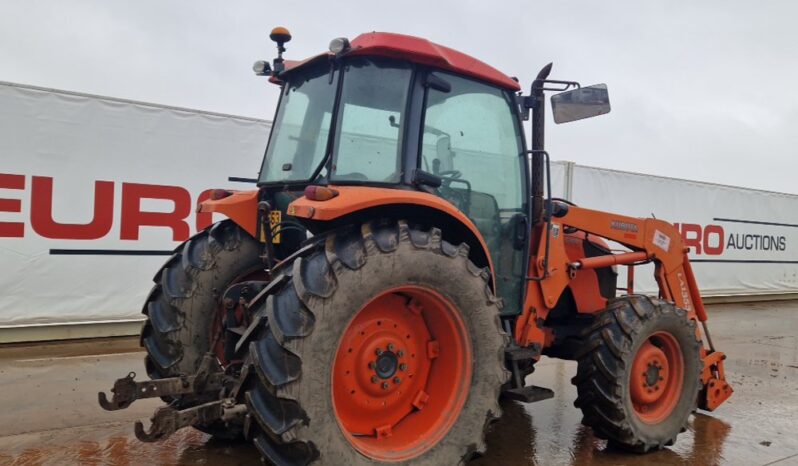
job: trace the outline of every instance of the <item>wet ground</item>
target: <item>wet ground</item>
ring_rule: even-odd
[[[638,456],[614,451],[580,424],[580,413],[572,404],[576,391],[569,381],[575,371],[575,363],[543,359],[529,382],[555,390],[555,398],[530,405],[505,403],[503,416],[488,435],[488,452],[474,465],[789,465],[798,465],[798,301],[751,304],[718,305],[710,307],[712,333],[717,347],[727,353],[727,375],[735,390],[734,396],[714,413],[698,413],[673,447],[653,454]],[[158,401],[143,399],[124,411],[106,412],[97,406],[96,393],[130,371],[143,372],[142,357],[133,338],[0,348],[0,464],[22,465],[103,464],[133,465],[154,464],[183,465],[195,464],[260,465],[257,453],[249,445],[218,442],[193,429],[184,429],[162,443],[142,444],[132,434],[132,420],[149,417]]]

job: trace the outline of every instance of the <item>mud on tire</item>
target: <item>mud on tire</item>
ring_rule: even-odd
[[[267,319],[256,340],[250,343],[249,355],[253,364],[246,369],[243,395],[250,411],[245,426],[248,435],[267,461],[278,465],[303,464],[318,461],[323,464],[373,464],[377,462],[356,451],[342,432],[333,405],[331,374],[338,344],[348,324],[363,306],[381,291],[409,284],[428,287],[449,298],[462,315],[473,350],[473,374],[464,406],[451,428],[440,441],[419,456],[407,459],[414,464],[455,464],[484,449],[484,430],[488,422],[501,415],[498,401],[500,387],[510,376],[503,366],[503,350],[507,338],[500,326],[498,302],[488,286],[489,272],[469,262],[467,245],[454,246],[442,240],[439,229],[422,230],[400,222],[383,221],[370,223],[329,234],[319,247],[299,258],[282,273],[289,276],[282,287],[268,298],[262,311]]]
[[[685,311],[668,302],[639,295],[615,298],[582,335],[582,350],[577,354],[578,364],[577,375],[571,380],[577,387],[578,397],[574,404],[583,411],[583,424],[592,428],[596,436],[604,439],[621,448],[641,453],[673,444],[677,435],[686,429],[690,414],[695,411],[701,383],[702,362],[700,353],[701,343],[696,334],[696,323],[688,318]],[[655,423],[645,422],[635,410],[630,393],[630,374],[636,354],[649,337],[658,332],[670,334],[683,355],[683,382],[678,400],[664,419]]]
[[[146,318],[141,334],[140,343],[146,349],[145,366],[150,378],[155,379],[195,373],[204,354],[209,351],[211,343],[211,328],[220,296],[231,282],[243,275],[262,267],[259,255],[261,249],[255,240],[230,220],[217,223],[195,235],[175,249],[174,253],[156,274],[153,280],[155,284],[149,294],[142,311]],[[222,438],[234,438],[241,432],[230,431],[221,424],[195,427]],[[164,400],[182,408],[193,406],[205,401],[196,397],[184,396]]]

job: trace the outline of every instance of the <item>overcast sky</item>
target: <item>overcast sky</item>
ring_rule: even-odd
[[[0,80],[271,119],[278,90],[251,72],[252,61],[273,58],[274,48],[267,35],[272,26],[285,25],[293,34],[286,57],[297,60],[326,49],[331,38],[375,30],[419,35],[470,54],[517,78],[526,90],[540,67],[553,60],[553,78],[608,84],[613,107],[610,115],[565,125],[548,124],[547,147],[553,159],[574,161],[581,164],[794,193],[798,194],[798,91],[798,3],[789,1],[671,1],[555,2],[485,0],[433,1],[216,1],[0,0]]]

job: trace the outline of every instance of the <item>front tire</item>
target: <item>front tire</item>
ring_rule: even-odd
[[[392,462],[435,465],[462,462],[484,449],[484,430],[490,421],[500,416],[499,389],[509,376],[502,364],[506,336],[500,328],[498,303],[488,285],[489,271],[475,267],[468,259],[468,246],[454,246],[442,240],[439,229],[424,231],[401,222],[377,222],[330,234],[321,248],[295,261],[288,280],[264,305],[268,323],[249,348],[253,366],[245,395],[249,410],[249,436],[266,459],[275,464],[307,464],[316,460],[324,464],[370,464]]]
[[[624,449],[642,453],[673,444],[678,434],[686,429],[689,416],[696,408],[701,382],[701,341],[697,338],[695,321],[688,318],[685,311],[668,302],[634,294],[612,300],[583,335],[582,349],[578,355],[577,374],[572,381],[577,387],[578,397],[575,403],[583,412],[583,424],[591,427],[596,435]]]

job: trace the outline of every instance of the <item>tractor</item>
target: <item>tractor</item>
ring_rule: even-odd
[[[581,86],[578,82],[549,79],[551,64],[542,68],[525,96],[517,80],[470,56],[415,36],[376,32],[332,40],[328,51],[299,62],[282,58],[291,35],[285,28],[275,28],[269,36],[277,45],[276,59],[256,62],[253,71],[279,87],[280,96],[256,188],[248,191],[216,190],[197,209],[227,216],[180,245],[157,273],[142,311],[146,317],[140,339],[149,380],[136,381],[134,372],[116,381],[110,398],[99,392],[99,403],[107,410],[123,409],[138,398],[159,397],[166,403],[153,414],[149,428],[137,421],[133,429],[141,441],[157,441],[188,425],[226,440],[245,436],[268,462],[278,465],[395,463],[433,465],[465,462],[485,451],[484,433],[501,414],[500,399],[530,403],[552,397],[553,391],[528,383],[542,355],[577,361],[575,404],[596,436],[620,448],[641,453],[672,445],[695,409],[714,410],[733,393],[724,376],[724,354],[714,349],[707,325],[707,315],[681,235],[672,224],[657,218],[635,218],[583,208],[552,196],[549,155],[543,147],[547,91],[556,124],[606,114],[610,109],[607,85]],[[649,296],[634,293],[634,267],[652,263],[659,295]],[[618,288],[618,266],[628,267],[626,284]],[[523,127],[530,119],[531,137],[528,147]]]

